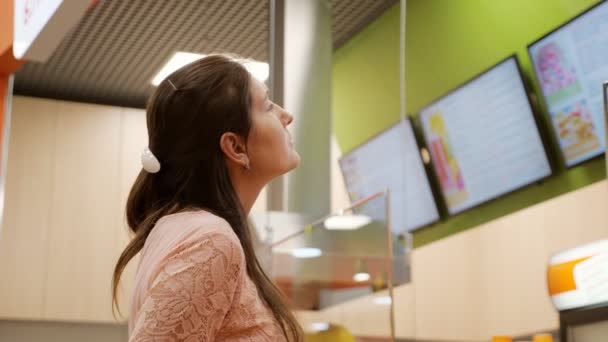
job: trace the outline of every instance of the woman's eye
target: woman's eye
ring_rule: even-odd
[[[267,109],[269,111],[271,111],[274,105],[273,103],[270,103]]]

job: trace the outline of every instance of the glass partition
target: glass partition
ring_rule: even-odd
[[[266,238],[266,242],[272,241],[272,256],[270,264],[266,255],[266,267],[270,266],[270,275],[289,300],[307,334],[307,341],[394,341],[393,286],[408,283],[410,279],[409,259],[410,239],[406,235],[392,236],[389,221],[388,193],[381,192],[358,201],[351,207],[330,215],[302,224],[307,219],[301,215],[290,213],[267,213],[265,219],[266,229],[281,237]]]

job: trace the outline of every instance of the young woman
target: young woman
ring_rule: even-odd
[[[286,127],[293,121],[293,117],[269,99],[266,86],[251,76],[243,65],[231,58],[215,55],[198,60],[176,71],[161,83],[149,101],[147,112],[149,146],[142,155],[143,168],[131,190],[126,208],[128,224],[135,236],[120,256],[114,272],[113,293],[115,303],[120,276],[128,262],[141,251],[141,258],[137,273],[129,323],[131,341],[302,341],[302,332],[294,317],[282,300],[281,294],[265,274],[256,258],[246,218],[260,191],[269,181],[297,167],[300,160]]]

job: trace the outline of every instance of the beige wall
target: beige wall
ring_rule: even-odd
[[[570,328],[570,333],[572,337],[573,341],[582,342],[604,341],[608,335],[608,322],[600,322],[582,325]]]
[[[129,239],[124,217],[126,198],[136,176],[141,169],[140,154],[148,142],[144,110],[16,96],[14,99],[9,147],[6,195],[6,209],[0,239],[0,319],[19,319],[106,322],[114,322],[110,299],[110,280],[115,262]],[[128,290],[136,262],[132,262],[124,275],[123,293]],[[253,211],[265,211],[264,191]],[[127,295],[121,297],[121,311],[128,314]]]
[[[462,339],[486,339],[497,334],[523,335],[534,332],[557,329],[558,321],[547,294],[545,281],[546,263],[551,255],[558,251],[595,240],[608,238],[608,182],[602,181],[597,183],[485,224],[468,231],[415,250],[413,256],[413,283],[416,305],[416,336],[427,338],[446,338],[453,336]],[[435,329],[439,323],[444,329]]]
[[[578,190],[414,250],[412,256],[412,283],[395,288],[396,333],[398,337],[427,340],[488,341],[493,335],[521,336],[539,332],[556,330],[559,326],[557,314],[553,308],[546,290],[546,263],[550,255],[558,251],[595,240],[608,238],[608,182],[602,181]],[[388,330],[383,309],[375,307],[370,298],[362,298],[318,313],[308,312],[300,314],[305,324],[317,321],[331,320],[343,324],[355,333],[363,335],[385,335]]]
[[[126,195],[139,167],[139,155],[146,142],[144,113],[140,110],[17,97],[14,106],[7,179],[6,213],[0,243],[0,319],[20,319],[113,322],[109,302],[109,278],[115,261],[127,238],[123,230],[123,211]],[[556,251],[608,236],[608,183],[602,181],[415,250],[412,257],[414,282],[396,289],[395,306],[398,336],[432,340],[486,340],[494,334],[524,335],[532,332],[557,329],[558,321],[545,290],[545,264],[549,256]],[[377,308],[367,297],[319,313],[303,313],[309,322],[329,318],[349,326],[353,332],[364,335],[382,335],[387,333],[386,308]],[[343,186],[336,182],[333,187],[334,208],[342,207],[346,199]],[[334,180],[337,165],[334,157]],[[264,205],[258,203],[258,209],[263,211]]]
[[[32,319],[107,322],[113,322],[110,298],[110,280],[114,264],[127,239],[123,210],[127,192],[138,170],[138,156],[147,141],[143,111],[121,108],[21,97],[14,97],[9,149],[6,196],[6,208],[0,246],[0,317],[11,319]],[[127,279],[132,272],[131,267],[127,273]]]

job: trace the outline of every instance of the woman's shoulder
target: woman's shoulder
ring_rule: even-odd
[[[164,216],[159,220],[146,240],[143,253],[144,259],[156,264],[162,264],[161,260],[167,261],[173,257],[208,249],[207,247],[215,246],[219,250],[234,251],[234,256],[238,258],[243,255],[241,243],[228,222],[224,219],[207,211],[198,210],[177,213]]]
[[[207,324],[223,317],[216,313],[228,310],[232,305],[236,291],[246,278],[246,265],[242,248],[238,239],[229,224],[224,220],[208,212],[197,211],[180,213],[169,215],[158,221],[150,244],[145,247],[138,272],[139,282],[143,285],[136,291],[135,310],[135,322],[134,335],[147,333],[152,330],[158,336],[180,330],[183,336],[187,335],[187,329],[193,329],[198,332]],[[178,327],[173,330],[166,327],[172,324]],[[208,329],[217,327],[209,325]],[[193,327],[192,322],[198,324]]]
[[[177,224],[181,225],[185,223],[189,225],[192,224],[197,224],[207,226],[211,225],[214,226],[219,226],[230,227],[230,224],[226,220],[219,216],[214,214],[209,211],[200,209],[202,210],[197,210],[183,211],[163,216],[157,223],[157,225],[170,225]]]
[[[164,216],[158,221],[155,228],[161,235],[180,235],[181,238],[174,239],[177,241],[184,240],[194,240],[203,239],[211,237],[223,237],[235,242],[239,241],[230,224],[223,218],[205,210],[198,210],[194,211],[186,211]]]
[[[242,247],[238,238],[227,221],[206,211],[191,211],[168,215],[159,220],[153,231],[154,235],[149,236],[143,257],[150,263],[155,265],[156,272],[152,278],[157,282],[188,269],[195,270],[201,267],[225,267],[239,269],[244,268],[244,255]],[[218,265],[219,260],[224,260]]]

